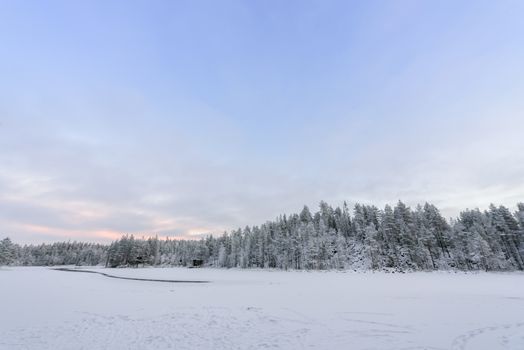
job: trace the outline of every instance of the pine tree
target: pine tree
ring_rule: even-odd
[[[3,265],[9,265],[13,263],[15,259],[15,247],[11,241],[8,237],[0,241],[0,266]]]

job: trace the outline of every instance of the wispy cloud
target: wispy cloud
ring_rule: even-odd
[[[0,39],[7,54],[0,57],[0,234],[22,242],[63,239],[109,240],[123,233],[191,238],[263,222],[282,213],[296,212],[303,205],[316,206],[321,199],[336,204],[359,201],[381,205],[402,199],[412,205],[428,200],[440,206],[448,217],[467,207],[486,207],[491,201],[511,206],[524,199],[524,139],[521,135],[524,128],[524,49],[519,40],[524,34],[520,4],[478,3],[473,11],[470,4],[452,3],[354,4],[346,2],[259,5],[243,3],[187,5],[160,2],[146,8],[136,2],[113,12],[101,8],[103,2],[97,2],[76,12],[78,4],[57,5],[62,10],[50,12],[33,2],[34,12],[16,3],[0,4]],[[23,23],[41,23],[31,29]]]

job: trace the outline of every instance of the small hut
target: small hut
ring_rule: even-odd
[[[202,267],[203,265],[203,260],[201,259],[193,259],[192,262],[192,267]]]

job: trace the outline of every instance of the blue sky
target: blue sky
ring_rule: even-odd
[[[524,2],[518,1],[73,1],[1,1],[0,14],[0,233],[22,243],[70,239],[101,241],[117,237],[120,233],[153,234],[187,237],[261,223],[282,213],[296,212],[305,204],[315,207],[321,199],[338,206],[343,200],[381,205],[401,199],[411,205],[431,200],[448,216],[456,216],[461,208],[487,207],[490,202],[512,206],[524,199]]]

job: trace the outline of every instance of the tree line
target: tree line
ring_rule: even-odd
[[[387,204],[382,210],[372,205],[357,204],[350,210],[345,202],[342,207],[333,208],[325,202],[321,202],[317,211],[313,213],[305,206],[300,213],[280,216],[259,226],[250,226],[217,236],[211,236],[198,240],[185,240],[149,238],[136,238],[132,235],[125,235],[108,245],[73,242],[21,246],[13,243],[7,238],[0,242],[0,264],[32,266],[37,265],[101,265],[112,267],[144,265],[159,266],[191,266],[194,260],[201,260],[205,266],[249,268],[305,269],[320,270],[325,269],[406,270],[438,270],[449,269],[472,270],[524,270],[524,203],[518,203],[516,212],[512,213],[507,207],[491,205],[487,211],[476,209],[462,211],[458,218],[447,221],[434,205],[427,203],[412,209],[400,201],[393,207]]]

